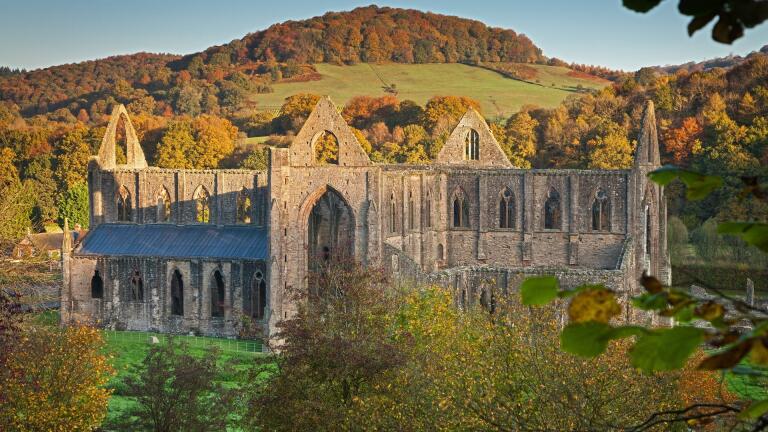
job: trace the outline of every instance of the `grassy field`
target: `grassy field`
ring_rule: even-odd
[[[339,66],[327,64],[317,64],[316,68],[323,78],[316,81],[273,84],[274,93],[252,95],[251,99],[263,108],[277,109],[286,97],[297,93],[306,92],[329,95],[337,105],[342,105],[352,97],[360,95],[378,96],[385,95],[384,86],[394,84],[401,100],[410,99],[422,105],[431,97],[437,95],[455,95],[472,97],[481,103],[485,117],[507,116],[519,110],[522,105],[531,104],[543,107],[554,107],[567,96],[574,93],[579,85],[585,88],[601,88],[606,82],[569,76],[567,68],[542,65],[529,65],[537,70],[536,82],[526,82],[508,78],[494,71],[462,64],[360,64],[349,66]]]
[[[151,345],[149,341],[151,336],[156,336],[161,343],[167,343],[167,336],[155,333],[118,331],[104,331],[107,352],[113,357],[112,363],[117,373],[107,385],[115,390],[110,399],[107,420],[108,425],[110,419],[116,418],[134,403],[133,399],[120,394],[123,387],[123,381],[130,372],[132,367],[140,364],[148,352]],[[248,365],[253,362],[254,356],[260,355],[262,347],[260,342],[189,336],[175,336],[176,340],[189,344],[191,354],[202,356],[208,348],[214,346],[220,348],[220,364],[230,366],[221,370],[228,370],[221,378],[227,385],[238,386],[246,379]]]

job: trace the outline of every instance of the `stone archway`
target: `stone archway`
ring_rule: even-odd
[[[355,238],[355,227],[354,214],[350,206],[338,192],[328,187],[314,203],[308,216],[307,223],[307,269],[309,273],[326,268],[332,264],[354,258]]]

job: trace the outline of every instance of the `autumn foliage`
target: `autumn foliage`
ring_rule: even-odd
[[[0,385],[3,389],[4,398],[0,413],[0,429],[18,431],[81,431],[91,430],[100,425],[104,418],[111,391],[104,387],[112,373],[108,358],[102,353],[103,343],[100,331],[89,327],[71,327],[62,329],[32,326],[24,331],[18,343],[9,355],[5,366],[0,372]]]

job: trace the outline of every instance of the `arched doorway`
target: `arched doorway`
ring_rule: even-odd
[[[355,226],[353,213],[351,208],[339,193],[329,187],[320,197],[313,206],[308,218],[307,266],[309,271],[312,272],[327,268],[332,264],[353,258],[354,254],[354,234]]]

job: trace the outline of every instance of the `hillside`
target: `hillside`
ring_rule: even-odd
[[[346,12],[332,12],[308,20],[279,23],[226,44],[182,57],[171,55],[142,53],[64,65],[26,72],[9,69],[0,75],[0,100],[16,105],[25,117],[43,114],[57,121],[72,122],[77,118],[100,122],[115,102],[133,104],[143,112],[164,116],[230,113],[240,110],[253,93],[270,93],[273,85],[286,81],[300,82],[314,78],[304,74],[314,64],[353,65],[363,63],[395,63],[400,64],[455,63],[476,64],[487,62],[544,63],[546,59],[530,39],[511,30],[489,27],[478,21],[406,9],[369,6]]]
[[[360,64],[349,66],[322,64],[315,65],[321,79],[305,82],[276,83],[272,85],[273,93],[253,94],[250,98],[258,108],[277,110],[285,98],[296,93],[305,92],[328,95],[338,104],[342,105],[355,96],[381,96],[395,92],[400,100],[412,100],[423,106],[430,97],[437,95],[461,95],[470,97],[480,102],[484,114],[488,117],[507,117],[524,105],[534,105],[547,108],[556,106],[568,95],[583,88],[601,88],[609,82],[597,78],[576,76],[567,68],[542,65],[526,65],[534,69],[534,74],[528,80],[512,79],[492,70],[461,64]]]
[[[328,12],[322,16],[300,21],[289,21],[274,25],[263,31],[256,32],[225,45],[210,48],[199,54],[186,56],[178,65],[193,61],[199,57],[206,65],[226,62],[226,58],[239,63],[250,61],[265,62],[274,61],[281,62],[350,64],[359,62],[440,63],[502,61],[531,63],[544,60],[540,49],[528,38],[511,30],[490,27],[479,21],[415,10],[375,6],[371,5],[346,12]]]

